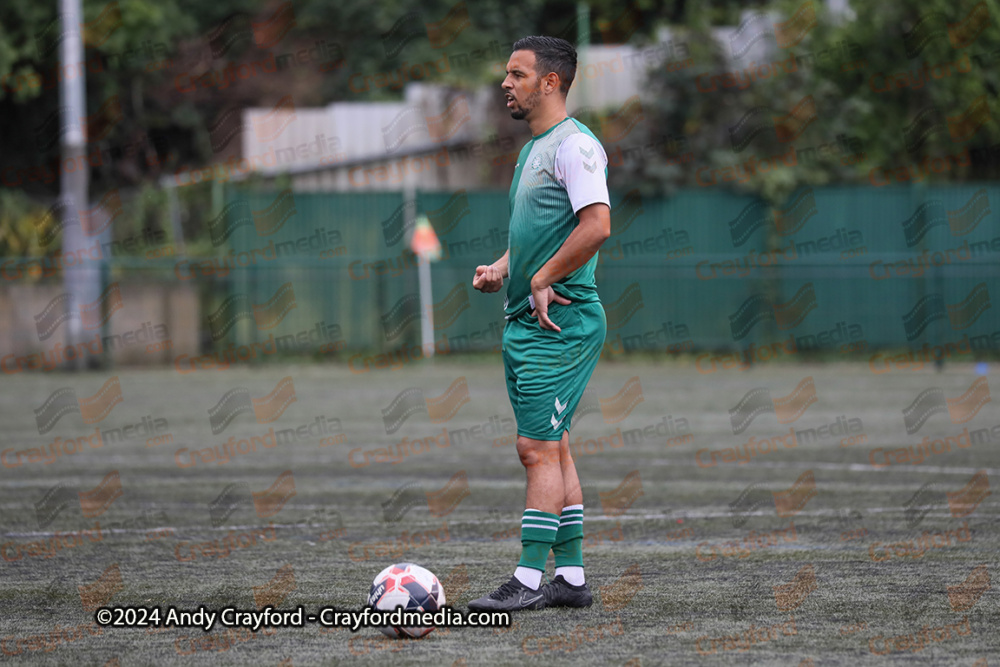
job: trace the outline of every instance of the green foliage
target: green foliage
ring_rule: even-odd
[[[0,256],[30,256],[42,254],[35,225],[45,213],[45,209],[34,202],[22,191],[10,189],[0,189]]]
[[[662,134],[683,137],[695,160],[688,168],[655,165],[670,155],[665,151],[647,162],[629,165],[622,177],[652,189],[698,186],[715,171],[786,153],[793,144],[801,156],[804,149],[817,148],[814,159],[752,175],[745,181],[725,184],[736,189],[755,192],[777,203],[798,187],[837,182],[869,182],[873,168],[896,169],[932,158],[990,146],[1000,140],[1000,126],[994,121],[985,123],[968,138],[957,128],[979,99],[995,113],[1000,59],[1000,13],[993,3],[955,3],[944,0],[897,0],[891,3],[854,2],[855,19],[831,16],[817,3],[817,23],[799,43],[774,49],[773,63],[795,55],[795,68],[771,67],[771,77],[751,82],[746,88],[712,86],[711,75],[754,72],[761,64],[732,59],[728,46],[710,37],[711,12],[702,11],[674,33],[690,45],[697,75],[658,71],[650,72],[650,103],[644,106],[649,124]],[[761,134],[739,151],[732,140],[741,120],[748,124],[763,119],[786,125],[794,140],[784,141],[774,132]],[[984,179],[994,176],[998,169],[987,161],[932,176],[942,180]],[[769,11],[790,18],[806,4],[799,0],[773,2]],[[924,65],[933,72],[926,83],[898,89],[892,82],[917,78]],[[958,62],[964,71],[933,79],[934,66]],[[955,30],[964,25],[976,37],[971,45],[957,47]],[[807,119],[813,106],[816,115],[800,133],[797,124]],[[853,158],[853,151],[864,152],[863,161]],[[922,34],[930,37],[926,43],[914,39]],[[648,129],[644,142],[656,141]],[[924,45],[918,54],[914,44]]]
[[[797,187],[837,182],[867,182],[874,167],[896,168],[969,148],[980,149],[1000,142],[1000,125],[993,118],[1000,79],[1000,12],[995,1],[898,0],[888,3],[856,2],[852,19],[828,15],[821,0],[775,0],[771,2],[657,0],[589,1],[591,43],[652,44],[659,28],[669,25],[674,44],[682,43],[693,66],[673,71],[663,67],[650,72],[642,104],[643,120],[630,134],[628,143],[649,148],[612,170],[612,185],[661,192],[700,185],[705,175],[797,150],[816,148],[814,159],[723,184],[779,202]],[[518,4],[493,0],[388,0],[384,2],[295,0],[288,6],[276,0],[157,0],[86,0],[83,7],[88,60],[86,114],[106,113],[107,132],[92,143],[114,157],[91,171],[91,192],[141,187],[186,165],[209,165],[237,152],[235,144],[220,152],[211,144],[211,129],[225,113],[246,106],[267,106],[290,94],[296,107],[321,106],[333,102],[399,99],[405,82],[431,73],[432,80],[465,91],[499,84],[510,44],[525,34],[557,34],[575,41],[578,4],[573,0],[527,0]],[[0,5],[0,141],[0,170],[53,169],[59,156],[56,122],[59,106],[57,1],[7,0]],[[713,75],[754,72],[762,63],[734,60],[729,44],[717,42],[712,31],[739,24],[750,11],[790,18],[805,7],[817,9],[816,22],[799,42],[773,48],[775,62],[795,55],[796,68],[741,87],[711,86]],[[737,150],[730,132],[749,114],[750,120],[799,119],[814,106],[816,115],[790,142],[773,133],[762,133]],[[321,45],[322,52],[281,71],[208,87],[191,83],[275,56],[294,56]],[[957,62],[969,70],[911,87],[874,91],[924,67]],[[253,40],[253,24],[266,23],[290,8],[293,26],[273,45],[263,48]],[[931,177],[935,180],[992,178],[1000,175],[998,166],[981,161]],[[992,116],[969,137],[947,119],[961,119],[980,100]],[[51,201],[59,185],[55,177],[19,185],[36,202]],[[223,53],[212,53],[210,37],[220,32],[234,38]],[[930,38],[907,50],[907,42],[922,29]],[[6,228],[10,244],[20,237],[21,223]],[[5,220],[21,209],[9,194]],[[845,147],[863,154],[863,160],[845,160]],[[201,202],[211,199],[192,190],[183,196]],[[203,234],[199,217],[190,231]]]

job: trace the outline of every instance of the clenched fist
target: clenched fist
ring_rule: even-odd
[[[499,269],[491,265],[481,265],[476,268],[476,274],[473,279],[473,287],[480,291],[488,293],[499,291],[503,285],[503,275]]]

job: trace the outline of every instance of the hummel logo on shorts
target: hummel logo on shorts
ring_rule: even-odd
[[[561,415],[568,405],[569,404],[561,404],[557,396],[555,399],[555,406],[556,412],[551,415],[550,420],[553,430],[558,429],[559,425],[562,423],[563,419],[556,420],[556,415]]]

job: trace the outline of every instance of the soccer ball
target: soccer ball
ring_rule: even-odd
[[[401,606],[404,610],[435,612],[446,604],[444,591],[437,577],[430,571],[418,565],[410,563],[399,563],[385,568],[374,578],[368,598],[368,605],[375,609],[389,612]],[[431,632],[435,627],[413,627],[385,626],[378,629],[391,638],[407,637],[412,638],[420,638]]]

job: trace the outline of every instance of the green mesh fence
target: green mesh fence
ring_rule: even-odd
[[[1000,295],[1000,219],[990,206],[1000,206],[1000,186],[975,184],[950,187],[817,188],[797,191],[781,207],[773,208],[758,199],[712,190],[682,192],[670,197],[649,197],[636,191],[612,193],[612,234],[602,250],[597,278],[609,325],[606,348],[611,355],[636,350],[738,352],[752,359],[817,349],[847,353],[953,343],[984,351],[1000,347],[1000,310],[990,303]],[[503,294],[482,295],[470,286],[475,267],[499,257],[507,247],[508,202],[506,192],[419,192],[407,207],[402,193],[326,193],[248,192],[233,190],[212,238],[235,266],[228,276],[197,276],[212,286],[205,289],[206,344],[214,346],[274,339],[286,350],[309,351],[324,343],[332,349],[390,351],[420,344],[420,318],[416,261],[407,248],[409,214],[427,214],[441,241],[444,256],[432,265],[435,337],[440,349],[455,352],[496,348],[503,323]]]

